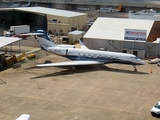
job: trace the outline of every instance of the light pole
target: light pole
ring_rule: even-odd
[[[60,25],[61,21],[58,21],[59,25],[58,37],[58,41],[60,45]]]
[[[52,19],[52,23],[53,22],[55,26],[54,30],[55,28],[54,33],[55,35],[56,33],[56,26],[57,20],[56,19]]]

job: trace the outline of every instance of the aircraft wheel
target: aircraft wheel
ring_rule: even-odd
[[[134,72],[137,72],[137,69],[134,69]]]
[[[49,60],[46,60],[44,63],[44,64],[51,63],[53,63]]]

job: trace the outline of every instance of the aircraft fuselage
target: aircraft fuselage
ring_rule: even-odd
[[[104,62],[104,64],[111,63],[120,63],[132,65],[143,65],[145,64],[143,60],[140,59],[134,55],[125,53],[111,52],[107,51],[91,50],[84,50],[76,48],[68,48],[52,47],[48,47],[47,50],[58,55],[59,55],[69,58],[70,60],[74,60],[79,61],[77,60],[90,61],[95,61]]]

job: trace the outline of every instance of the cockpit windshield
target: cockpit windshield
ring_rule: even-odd
[[[140,59],[137,57],[131,57],[131,59]]]

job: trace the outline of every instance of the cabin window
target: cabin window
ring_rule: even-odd
[[[100,58],[102,58],[102,55],[99,55]]]
[[[83,56],[87,56],[84,52],[83,55]]]
[[[95,58],[97,58],[97,55],[95,54],[92,56]]]
[[[88,57],[92,57],[92,56],[89,52]]]

